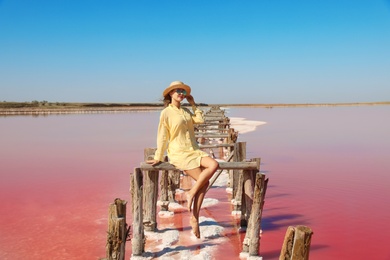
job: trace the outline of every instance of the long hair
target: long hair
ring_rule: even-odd
[[[170,106],[168,105],[172,102],[172,98],[168,93],[164,98],[163,96],[163,100],[162,100],[164,104],[164,107]]]

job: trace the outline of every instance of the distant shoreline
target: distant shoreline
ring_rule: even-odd
[[[163,103],[83,103],[57,102],[53,103],[45,101],[40,102],[35,101],[33,102],[0,102],[0,115],[37,115],[41,114],[45,115],[52,114],[71,114],[94,113],[112,113],[134,111],[148,111],[159,110],[163,108]],[[246,108],[244,107],[263,108],[272,108],[295,107],[320,107],[329,106],[333,107],[338,106],[365,106],[386,105],[390,105],[390,101],[385,101],[383,102],[366,102],[344,103],[308,103],[286,104],[208,104],[200,103],[199,107],[211,107],[215,106],[228,108],[233,107]],[[189,104],[183,104],[186,106]]]

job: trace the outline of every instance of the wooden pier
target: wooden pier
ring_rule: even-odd
[[[264,174],[260,172],[260,158],[246,159],[246,142],[237,142],[238,132],[231,128],[230,119],[225,115],[225,111],[217,107],[211,107],[205,114],[205,123],[195,125],[195,135],[201,149],[207,152],[214,158],[218,159],[219,163],[218,170],[210,180],[210,188],[222,172],[229,173],[229,180],[226,186],[232,190],[233,214],[240,216],[240,225],[247,228],[242,246],[244,253],[250,256],[258,256],[260,247],[261,218],[264,206],[268,180]],[[130,176],[131,181],[132,215],[132,256],[142,256],[145,252],[145,231],[157,232],[157,203],[159,199],[160,211],[168,212],[170,203],[175,201],[176,190],[180,188],[180,177],[184,174],[168,162],[168,157],[165,161],[154,166],[142,161]],[[290,226],[287,233],[279,259],[290,260],[308,260],[311,235],[311,229],[300,226],[296,229]],[[153,159],[156,148],[145,148],[144,153],[144,160]],[[123,244],[119,244],[111,247],[122,248]],[[123,259],[110,257],[107,252],[107,259]],[[123,253],[113,253],[107,249],[113,255],[117,256]],[[123,237],[123,227],[120,231]]]
[[[209,151],[210,155],[216,158],[215,154],[218,154],[219,164],[218,170],[210,181],[212,184],[222,171],[228,171],[230,178],[229,182],[233,192],[234,213],[241,214],[241,226],[247,226],[247,235],[244,242],[244,251],[253,255],[258,255],[258,250],[260,243],[260,232],[261,214],[263,206],[267,182],[265,175],[260,172],[260,158],[246,159],[246,143],[241,142],[237,142],[238,132],[234,131],[230,126],[230,119],[225,116],[225,111],[217,107],[213,107],[205,113],[205,122],[195,126],[196,136],[202,150]],[[168,211],[168,205],[175,197],[175,190],[179,188],[177,179],[173,176],[180,176],[181,172],[168,162],[163,162],[157,165],[153,166],[145,162],[141,162],[139,167],[135,168],[131,178],[133,209],[133,227],[132,250],[133,256],[139,256],[143,254],[145,241],[144,231],[156,231],[157,227],[157,203],[159,183],[160,177],[160,211]],[[154,157],[155,148],[146,148],[144,156],[145,161]],[[246,225],[249,223],[254,223],[251,225]],[[256,213],[251,214],[252,211]]]

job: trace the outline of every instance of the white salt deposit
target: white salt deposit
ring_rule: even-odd
[[[199,219],[200,226],[201,238],[205,239],[218,238],[223,238],[222,231],[223,233],[224,228],[217,223],[214,219],[201,216]]]
[[[217,223],[214,219],[200,216],[199,220],[202,244],[205,241],[212,239],[214,245],[208,245],[194,251],[185,249],[188,247],[181,245],[177,245],[179,240],[180,232],[174,229],[168,228],[159,232],[151,232],[145,231],[146,238],[153,248],[152,250],[148,249],[142,256],[131,256],[130,259],[137,260],[152,259],[158,257],[158,259],[193,259],[204,260],[213,259],[213,252],[219,244],[226,242],[226,239],[223,235],[224,228]],[[190,237],[193,238],[195,243],[199,243],[199,240],[193,235]]]
[[[170,211],[159,211],[158,214],[159,217],[162,218],[168,218],[174,216],[174,212]]]
[[[216,199],[210,198],[204,198],[201,208],[210,207],[219,203],[220,202]]]
[[[266,124],[266,122],[262,121],[246,120],[245,118],[235,117],[231,117],[230,119],[231,127],[235,129],[235,130],[239,132],[239,134],[244,134],[253,131],[255,131],[256,127]]]
[[[211,187],[224,187],[226,186],[229,179],[229,174],[226,170],[222,171]]]
[[[241,216],[241,211],[232,211],[231,215],[234,216]]]
[[[184,206],[176,202],[170,202],[168,206],[169,210],[184,209]]]
[[[245,253],[241,252],[240,255],[240,259],[253,260],[261,260],[264,259],[260,256],[250,256],[249,253]]]

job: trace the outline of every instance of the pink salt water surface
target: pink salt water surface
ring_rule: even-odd
[[[390,232],[390,208],[388,204],[390,177],[390,121],[386,119],[390,114],[390,106],[378,106],[370,107],[357,107],[276,108],[266,110],[236,109],[230,115],[246,115],[247,119],[267,121],[266,125],[262,126],[256,131],[239,137],[248,141],[248,157],[262,157],[261,169],[268,175],[269,181],[263,218],[263,235],[261,241],[260,251],[264,259],[277,259],[286,229],[290,225],[304,224],[314,229],[310,255],[312,259],[390,259],[390,250],[387,244]]]
[[[263,215],[260,254],[265,259],[278,259],[279,253],[287,227],[291,225],[308,225],[313,231],[310,259],[390,259],[390,251],[387,244],[390,231],[390,208],[388,204],[390,176],[390,123],[387,119],[390,114],[390,106],[359,106],[347,107],[277,108],[270,109],[256,108],[236,108],[227,110],[228,117],[243,117],[251,120],[268,122],[251,132],[239,135],[239,141],[247,141],[247,158],[262,157],[261,170],[270,178]],[[118,197],[129,201],[128,212],[130,225],[129,173],[143,160],[143,148],[155,146],[156,129],[159,113],[155,111],[109,114],[0,117],[0,198],[1,204],[0,227],[0,259],[96,259],[105,255],[108,204]],[[207,195],[220,201],[217,205],[202,210],[202,215],[215,219],[224,229],[225,243],[217,247],[213,255],[217,259],[238,259],[244,234],[238,232],[236,221],[230,214],[231,208],[229,195],[224,188],[213,188]],[[181,212],[171,219],[159,219],[160,224],[173,221],[183,234],[178,243],[195,254],[205,246],[214,244],[213,240],[199,242],[189,239],[188,212]],[[127,259],[131,254],[131,242],[127,246]]]

